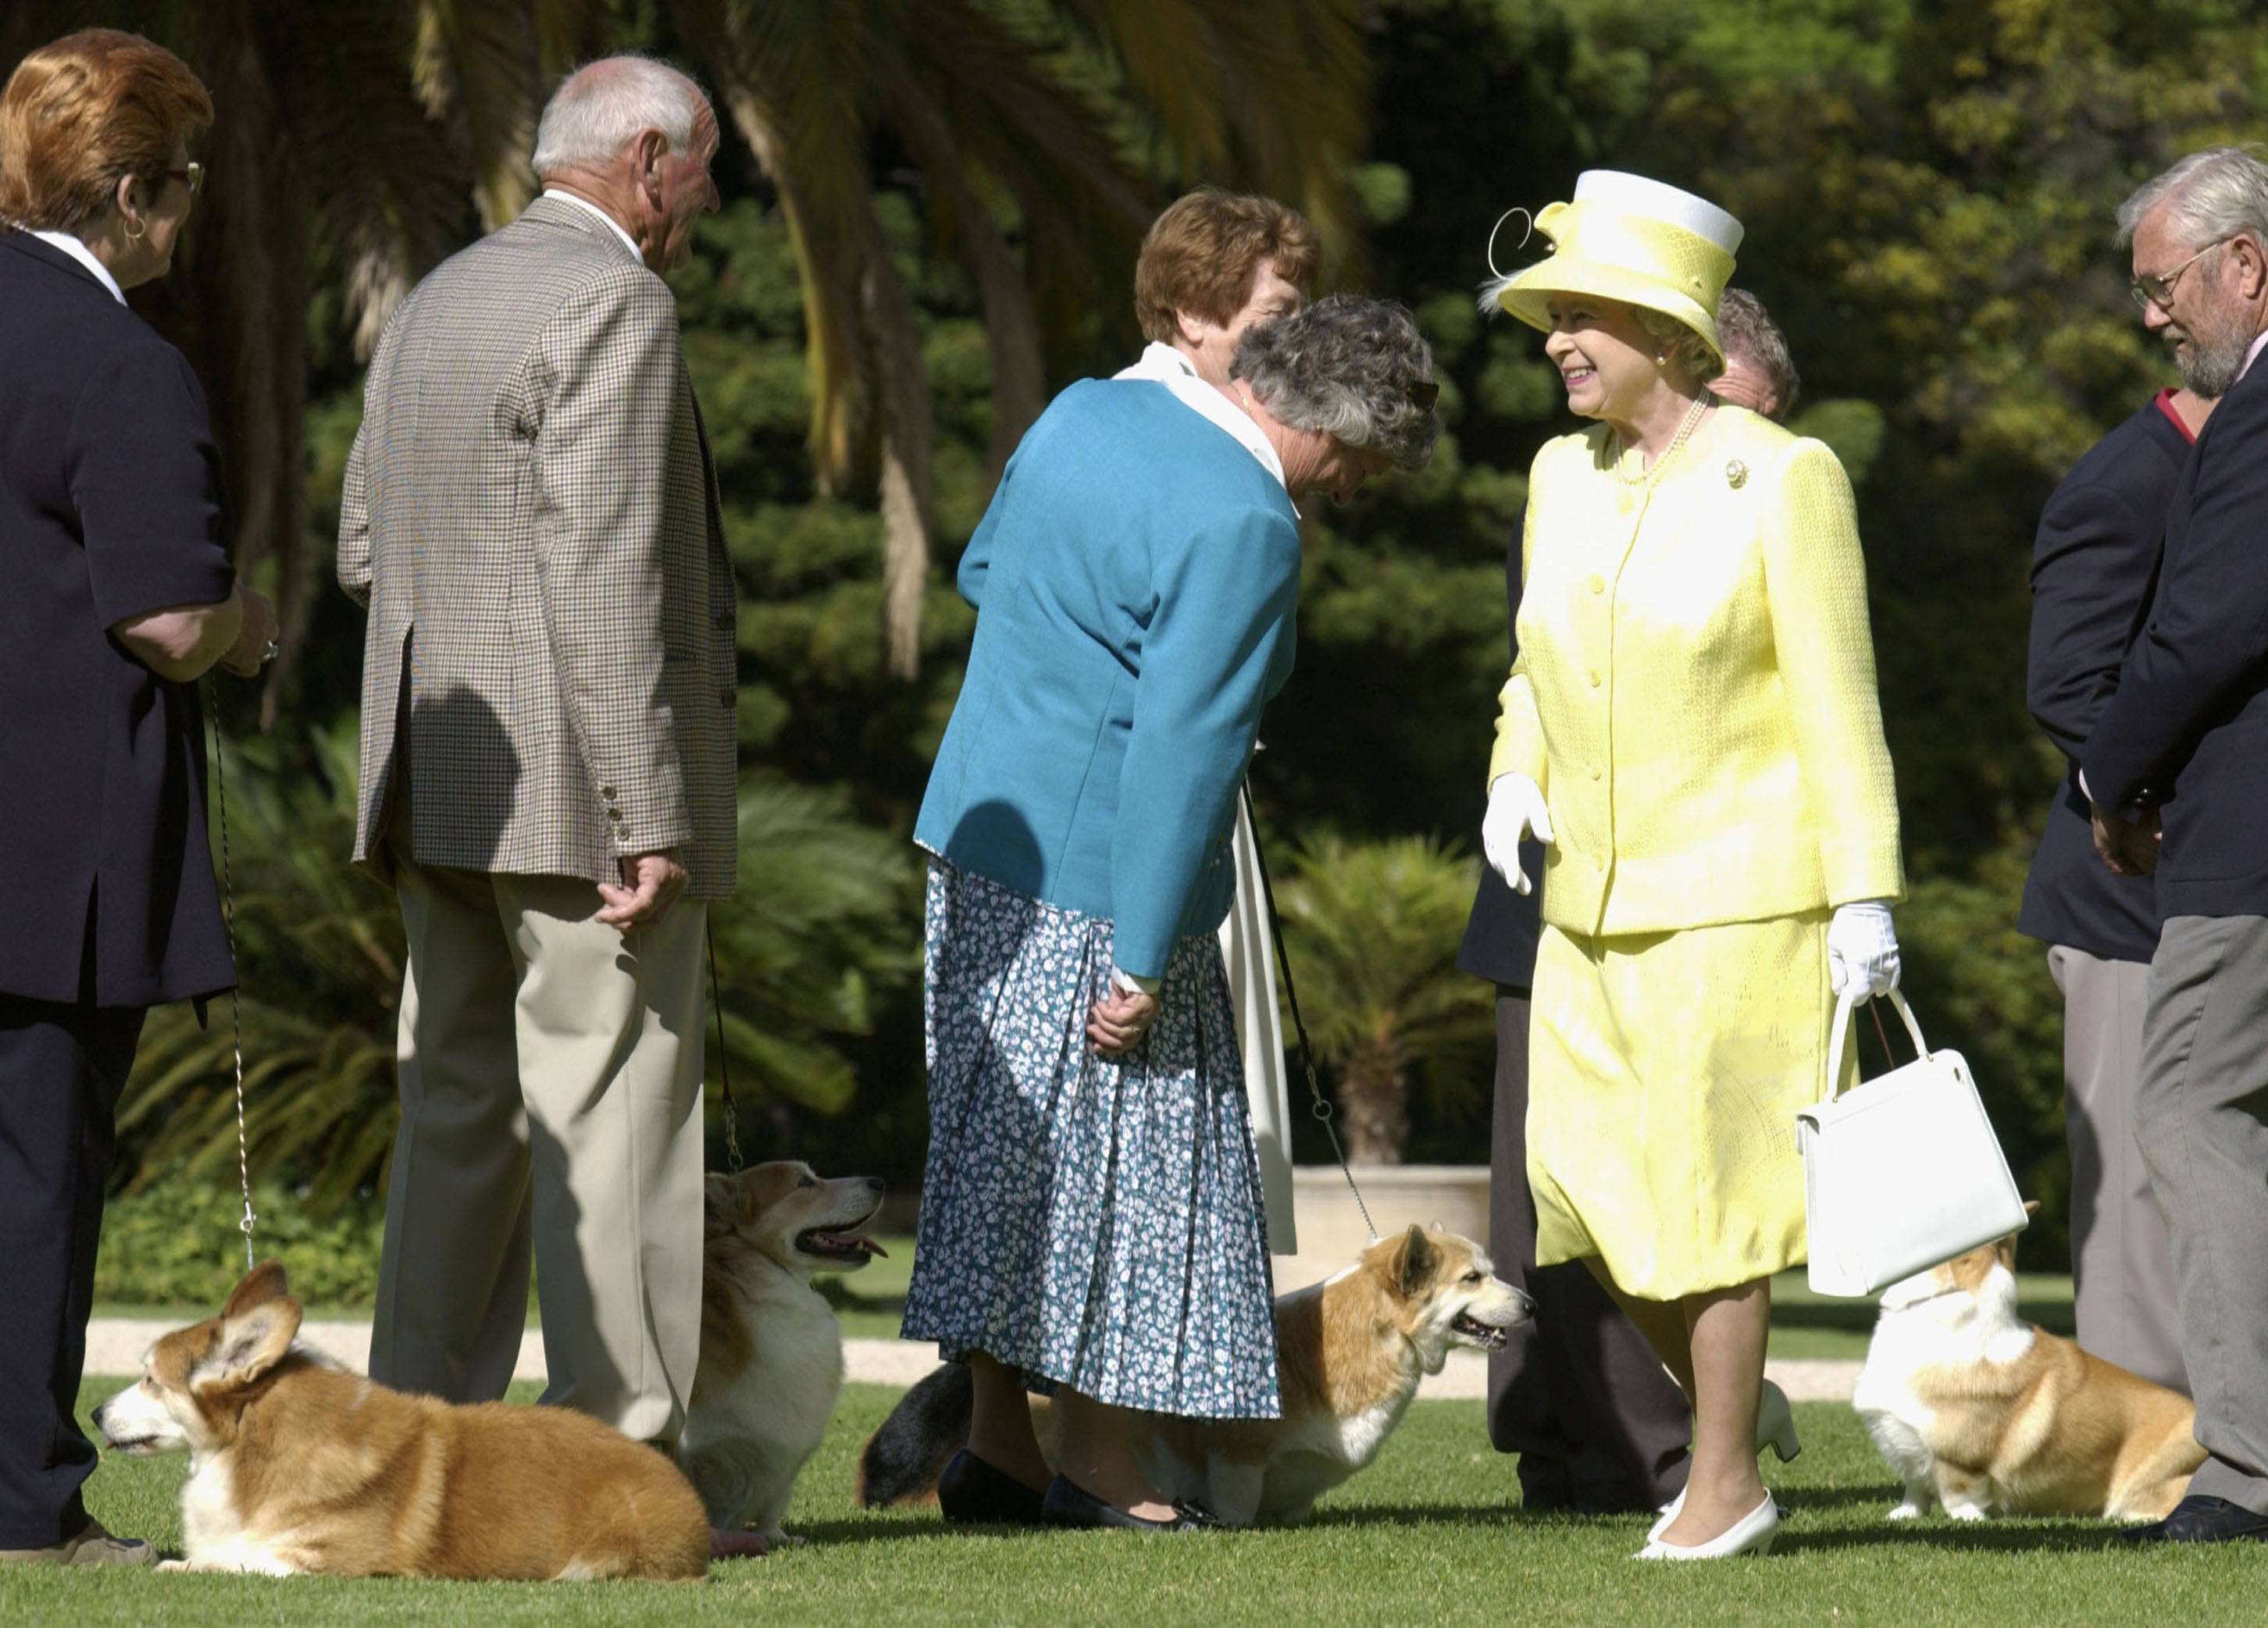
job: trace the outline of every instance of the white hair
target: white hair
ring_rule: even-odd
[[[2171,223],[2185,241],[2212,243],[2248,232],[2268,247],[2268,165],[2262,163],[2257,147],[2221,146],[2190,154],[2132,194],[2116,212],[2121,244],[2130,241],[2144,217],[2161,204],[2169,205]]]
[[[541,114],[532,166],[540,179],[565,169],[609,165],[643,130],[660,130],[673,155],[689,152],[697,114],[710,104],[700,85],[680,70],[655,59],[627,55],[599,59],[578,70],[563,83]]]

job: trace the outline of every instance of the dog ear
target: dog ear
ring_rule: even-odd
[[[217,1345],[191,1375],[192,1387],[212,1383],[242,1385],[253,1382],[276,1365],[288,1352],[302,1322],[302,1309],[298,1301],[286,1294],[261,1300],[243,1312],[224,1315]]]
[[[1401,1293],[1406,1296],[1414,1296],[1420,1291],[1433,1269],[1437,1252],[1422,1227],[1413,1223],[1404,1236],[1395,1261],[1395,1279]]]
[[[258,1264],[234,1288],[222,1313],[225,1319],[243,1315],[262,1302],[285,1295],[288,1292],[284,1270],[279,1262],[270,1259]]]
[[[704,1214],[707,1223],[712,1228],[729,1227],[739,1219],[740,1205],[739,1183],[733,1177],[720,1173],[711,1173],[704,1179]]]

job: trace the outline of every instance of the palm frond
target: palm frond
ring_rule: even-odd
[[[483,228],[491,231],[515,217],[534,194],[535,178],[530,164],[541,97],[534,18],[527,0],[418,0],[411,81],[428,117],[451,124],[460,132]]]

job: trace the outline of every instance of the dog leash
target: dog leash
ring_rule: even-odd
[[[1335,1130],[1336,1110],[1321,1090],[1312,1044],[1305,1029],[1294,988],[1283,931],[1258,832],[1258,824],[1248,778],[1240,787],[1246,823],[1252,834],[1256,869],[1259,876],[1285,1001],[1292,1020],[1301,1065],[1311,1099],[1311,1115],[1322,1125],[1373,1243],[1380,1238]]]
[[[737,1177],[744,1167],[737,1131],[737,1109],[729,1078],[729,1059],[725,1043],[721,1000],[714,943],[713,914],[703,917],[712,1002],[716,1024],[728,1174]]]
[[[249,1182],[239,982],[232,979],[228,994],[232,1036],[235,1102],[243,1211],[238,1225],[243,1236],[247,1273],[254,1268],[254,1235],[256,1221]],[[224,923],[232,971],[238,966],[225,788],[225,759],[219,724],[217,695],[209,678],[203,683],[213,744],[213,769],[221,838]]]

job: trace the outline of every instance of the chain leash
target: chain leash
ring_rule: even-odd
[[[743,1159],[739,1141],[737,1109],[729,1078],[729,1059],[726,1048],[714,941],[713,914],[704,918],[711,997],[717,1030],[727,1169],[729,1174],[737,1177],[743,1170]]]
[[[1283,931],[1259,835],[1248,778],[1240,788],[1246,821],[1252,834],[1256,867],[1259,876],[1284,995],[1292,1020],[1301,1066],[1311,1098],[1310,1114],[1322,1125],[1373,1243],[1380,1237],[1335,1130],[1336,1110],[1321,1090],[1313,1047],[1303,1022],[1294,988]]]
[[[254,1236],[256,1221],[249,1180],[239,994],[238,982],[232,981],[228,994],[232,1039],[236,1118],[243,1211],[238,1225],[243,1236],[247,1273],[254,1268]],[[208,678],[204,686],[214,746],[213,763],[222,850],[222,898],[226,939],[232,969],[238,968],[224,753],[219,724],[217,695]]]

